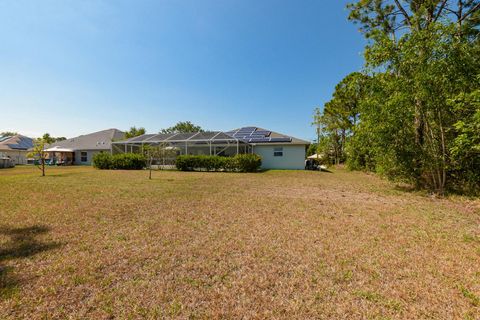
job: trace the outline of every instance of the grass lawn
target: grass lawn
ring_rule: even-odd
[[[41,178],[39,169],[28,167],[0,170],[0,319],[47,319],[203,318],[244,318],[403,319],[407,318],[480,319],[480,201],[460,198],[438,199],[401,189],[372,175],[338,170],[332,173],[281,171],[271,171],[257,174],[154,172],[154,179],[149,181],[145,171],[100,171],[87,167],[48,168],[46,177]]]

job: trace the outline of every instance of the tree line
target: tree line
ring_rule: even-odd
[[[167,134],[170,133],[185,133],[200,132],[204,132],[201,126],[196,125],[189,121],[179,121],[173,126],[166,128],[160,130],[159,133]],[[146,133],[146,131],[144,127],[137,128],[133,125],[126,133],[126,138],[130,138],[142,135]]]
[[[350,169],[374,171],[392,179],[409,182],[420,188],[424,188],[442,194],[446,191],[473,192],[478,194],[480,187],[480,0],[362,0],[348,4],[350,12],[349,19],[358,24],[367,41],[364,53],[365,65],[361,71],[349,74],[335,88],[332,99],[326,103],[323,109],[317,108],[314,113],[314,123],[318,135],[316,148],[331,163],[346,163]]]

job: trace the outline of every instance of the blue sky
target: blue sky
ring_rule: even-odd
[[[269,0],[151,0],[70,1],[66,0],[0,0],[0,131],[11,130],[33,136],[48,132],[54,136],[74,136],[108,128],[128,129],[131,125],[142,126],[150,132],[156,132],[177,122],[189,120],[210,130],[227,130],[246,125],[254,125],[312,140],[314,131],[310,124],[314,107],[321,106],[330,99],[336,83],[349,73],[360,69],[363,63],[362,52],[365,43],[356,26],[347,21],[346,1],[336,0],[289,1]]]

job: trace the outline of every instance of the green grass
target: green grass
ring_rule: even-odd
[[[480,300],[479,296],[478,296],[466,288],[462,287],[461,286],[461,291],[464,297],[470,300],[470,301],[473,306],[478,307],[480,306]]]
[[[146,171],[101,171],[86,167],[47,168],[47,177],[40,177],[37,168],[25,166],[0,171],[0,319],[171,318],[241,318],[402,319],[407,318],[480,319],[480,230],[480,204],[479,200],[456,197],[440,199],[399,188],[372,175],[335,169],[332,173],[293,171],[271,171],[255,174],[175,172],[154,172],[150,181]]]

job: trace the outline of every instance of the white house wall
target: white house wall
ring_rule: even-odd
[[[92,163],[92,159],[94,155],[100,152],[102,152],[102,150],[79,150],[74,152],[74,164],[77,165],[91,165]],[[87,157],[86,162],[82,162],[81,159],[81,152],[85,152],[87,153]],[[103,152],[111,153],[110,152],[110,150],[103,150]]]
[[[258,155],[262,158],[262,169],[279,169],[302,170],[305,168],[305,145],[257,145],[253,147],[253,152]],[[283,156],[274,156],[274,149],[282,146],[283,152]]]

